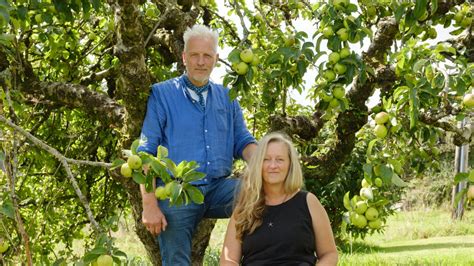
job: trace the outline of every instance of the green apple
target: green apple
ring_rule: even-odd
[[[234,70],[235,70],[237,74],[241,75],[245,75],[248,71],[248,65],[244,62],[239,62],[239,63],[235,65]]]
[[[330,82],[334,80],[335,80],[336,76],[336,73],[333,71],[329,69],[327,70],[323,73],[323,77],[324,77],[326,81]]]
[[[160,186],[156,188],[155,193],[156,198],[161,199],[159,200],[163,200],[166,199],[169,194],[167,192],[166,188],[162,186]]]
[[[364,228],[367,224],[367,220],[364,216],[364,215],[359,214],[355,213],[351,218],[351,221],[353,225],[359,228]]]
[[[473,18],[471,14],[471,16],[468,15],[471,13],[468,13],[463,19],[460,24],[461,26],[461,27],[465,28],[469,28],[471,26]]]
[[[344,58],[348,57],[351,53],[350,49],[347,47],[345,47],[341,49],[339,53],[341,58]]]
[[[358,201],[355,206],[355,207],[354,211],[359,214],[364,214],[366,211],[368,207],[367,203],[364,201]]]
[[[465,14],[466,13],[461,10],[459,11],[454,15],[454,19],[456,22],[456,23],[460,25],[463,19],[464,19]]]
[[[372,200],[373,198],[373,193],[371,188],[369,187],[367,188],[361,188],[360,193],[361,198],[365,200]]]
[[[244,49],[240,54],[240,58],[243,62],[247,63],[251,63],[253,60],[253,53],[251,49]]]
[[[142,162],[141,158],[137,155],[133,154],[128,158],[127,162],[130,168],[135,170],[140,168],[142,166]]]
[[[463,99],[463,103],[466,107],[470,108],[474,107],[474,94],[472,93],[468,93],[470,94],[466,94]]]
[[[389,118],[389,114],[385,112],[381,112],[377,113],[374,119],[376,123],[376,124],[381,125],[386,124],[384,123],[388,122]]]
[[[370,221],[374,220],[378,218],[379,212],[374,207],[370,207],[366,210],[365,215],[365,217]]]
[[[374,182],[377,187],[382,187],[383,183],[382,179],[377,177],[374,181]]]
[[[293,46],[295,44],[296,40],[296,39],[294,35],[292,35],[288,36],[285,40],[285,46]]]
[[[330,102],[333,98],[332,94],[322,93],[321,98],[322,100],[326,102]]]
[[[122,163],[121,169],[120,171],[122,176],[127,177],[131,177],[132,175],[132,170],[128,164],[129,163],[124,163],[123,165]]]
[[[328,55],[328,61],[332,64],[336,64],[340,59],[340,54],[337,52],[333,52]]]
[[[335,98],[340,99],[344,98],[345,94],[345,91],[343,87],[341,86],[338,86],[334,87],[334,88],[332,93]]]
[[[97,259],[97,265],[100,266],[113,266],[113,259],[110,255],[106,254],[102,254],[104,255],[100,255]]]
[[[383,139],[381,138],[385,138],[388,132],[387,128],[383,125],[376,125],[374,129],[374,133],[377,137]]]
[[[349,0],[333,0],[333,5],[334,5],[336,9],[340,10],[344,10],[345,8],[348,4]]]
[[[252,62],[250,64],[253,66],[258,66],[260,64],[260,60],[258,56],[254,55],[253,58]]]
[[[347,71],[347,67],[343,64],[339,63],[336,63],[334,67],[334,71],[338,74],[341,75],[345,73]]]
[[[333,29],[329,26],[325,27],[322,31],[323,36],[327,38],[329,38],[334,35],[334,33]]]
[[[337,35],[338,35],[340,40],[343,41],[347,41],[349,36],[349,34],[346,28],[342,28],[337,31]]]
[[[0,238],[0,253],[4,253],[8,250],[9,246],[9,242],[2,238]]]
[[[372,6],[367,7],[367,15],[368,13],[369,18],[372,18],[376,16],[377,12],[376,7],[372,5]]]
[[[337,99],[333,98],[329,103],[329,106],[334,108],[335,107],[339,106],[339,101]]]
[[[369,221],[368,224],[369,228],[373,229],[377,229],[381,228],[382,224],[382,221],[379,219],[374,219],[376,220]]]

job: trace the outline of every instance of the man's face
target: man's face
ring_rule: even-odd
[[[193,37],[188,40],[187,49],[183,52],[182,56],[183,62],[185,66],[187,71],[188,77],[193,84],[197,86],[201,86],[205,85],[208,81],[211,73],[218,59],[218,55],[215,50],[212,39],[207,38]]]

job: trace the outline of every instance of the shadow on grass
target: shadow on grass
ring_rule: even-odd
[[[433,250],[436,249],[445,249],[468,248],[474,248],[474,243],[452,243],[448,242],[446,243],[441,243],[421,244],[405,245],[401,245],[386,247],[379,247],[378,251],[380,252],[389,253],[393,253],[407,251]]]
[[[454,243],[448,242],[444,243],[416,244],[396,245],[398,246],[383,247],[372,245],[367,244],[362,242],[353,242],[352,247],[352,253],[350,244],[346,243],[338,245],[339,250],[344,253],[349,254],[370,254],[375,252],[380,253],[392,253],[408,251],[432,250],[439,249],[445,249],[468,248],[474,248],[474,243]]]

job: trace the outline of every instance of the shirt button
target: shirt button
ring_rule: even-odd
[[[204,132],[207,133],[208,131],[209,130],[205,129]]]
[[[211,146],[207,145],[206,148],[209,149],[210,147]]]
[[[206,178],[203,180],[207,182],[207,179]]]
[[[207,165],[210,165],[210,162],[207,162]]]

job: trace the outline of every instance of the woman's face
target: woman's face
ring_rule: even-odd
[[[264,183],[273,185],[276,184],[283,184],[287,176],[289,169],[290,165],[290,161],[288,149],[285,143],[281,142],[272,142],[268,144],[266,153],[263,161],[263,165],[262,174]]]

